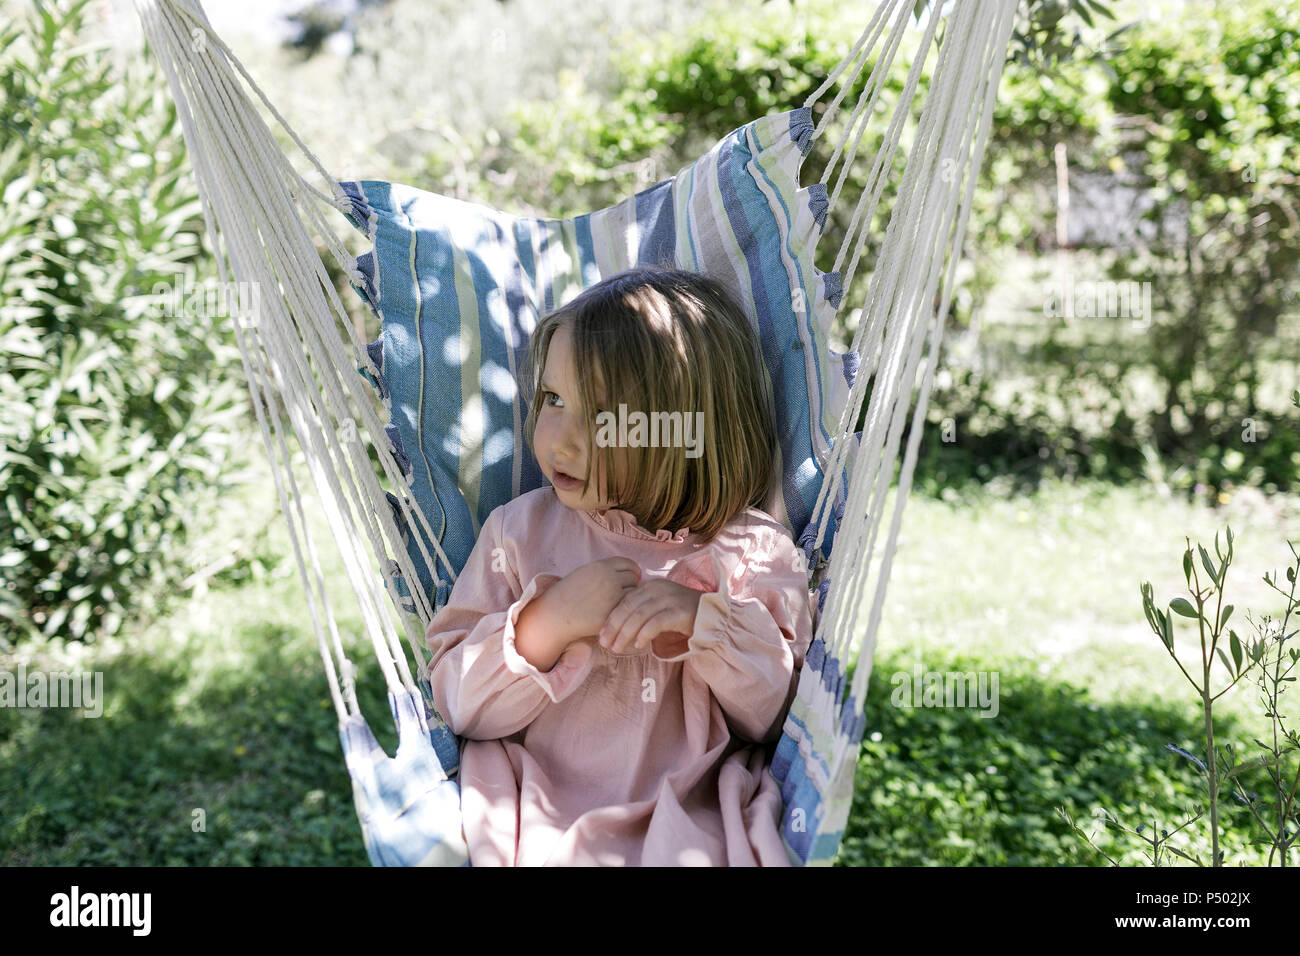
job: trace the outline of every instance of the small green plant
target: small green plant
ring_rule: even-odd
[[[1231,528],[1227,529],[1227,553],[1220,552],[1216,534],[1215,549],[1220,562],[1217,568],[1204,547],[1198,546],[1201,563],[1214,585],[1202,590],[1190,546],[1183,556],[1184,571],[1197,603],[1193,606],[1183,598],[1170,602],[1170,610],[1197,621],[1202,647],[1202,679],[1199,684],[1178,664],[1202,698],[1206,738],[1205,762],[1171,743],[1168,748],[1196,764],[1208,786],[1213,866],[1222,865],[1225,853],[1220,847],[1219,802],[1222,788],[1227,785],[1271,837],[1270,863],[1280,851],[1284,866],[1287,848],[1294,839],[1292,818],[1297,782],[1295,776],[1288,785],[1283,778],[1291,755],[1300,751],[1294,731],[1288,731],[1279,708],[1279,697],[1293,677],[1289,673],[1300,653],[1286,648],[1286,642],[1295,635],[1285,630],[1291,614],[1300,607],[1293,590],[1300,559],[1292,546],[1298,564],[1285,572],[1292,585],[1291,594],[1281,591],[1267,573],[1263,580],[1288,599],[1281,628],[1273,628],[1268,618],[1255,627],[1259,637],[1246,645],[1230,627],[1227,640],[1231,661],[1223,648],[1223,632],[1234,606],[1223,603],[1224,584],[1233,553]],[[1272,744],[1255,741],[1268,755],[1238,763],[1236,750],[1230,743],[1220,752],[1214,743],[1212,705],[1258,666],[1256,677],[1264,694],[1265,713],[1273,723],[1274,737]],[[1248,770],[1265,769],[1271,777],[1277,799],[1278,822],[1274,829],[1260,813],[1259,794],[1247,792],[1241,782]],[[1150,583],[1143,583],[1144,607],[1154,630],[1159,622],[1157,633],[1176,663],[1171,617],[1153,607]],[[1216,694],[1210,694],[1210,674],[1216,655],[1232,680]],[[1207,616],[1211,596],[1215,599],[1214,616]]]
[[[1297,563],[1286,570],[1289,592],[1278,586],[1272,575],[1264,574],[1264,581],[1286,599],[1286,610],[1279,626],[1266,616],[1255,628],[1258,637],[1246,641],[1227,625],[1235,607],[1224,602],[1227,573],[1234,556],[1234,535],[1228,526],[1224,549],[1215,535],[1215,560],[1200,543],[1194,551],[1189,539],[1181,561],[1191,600],[1175,597],[1164,611],[1156,607],[1151,582],[1141,583],[1143,605],[1148,624],[1200,698],[1205,740],[1204,759],[1170,742],[1166,747],[1195,765],[1207,788],[1207,805],[1190,809],[1185,819],[1170,828],[1126,825],[1105,809],[1100,814],[1106,826],[1125,832],[1144,842],[1144,853],[1155,867],[1175,856],[1201,866],[1206,861],[1173,845],[1173,838],[1202,820],[1208,811],[1212,866],[1223,866],[1226,851],[1221,848],[1221,796],[1226,788],[1245,806],[1269,838],[1254,844],[1271,847],[1267,862],[1287,864],[1287,851],[1297,838],[1296,788],[1300,785],[1300,760],[1292,771],[1292,758],[1300,752],[1300,737],[1288,725],[1278,703],[1300,660],[1300,651],[1286,646],[1296,632],[1286,630],[1292,614],[1300,610],[1294,587],[1300,570],[1300,552],[1290,546]],[[1234,744],[1216,747],[1213,705],[1254,671],[1260,688],[1266,716],[1273,722],[1271,741],[1254,740],[1264,754],[1240,761]],[[1179,657],[1174,626],[1174,614],[1197,622],[1200,657],[1186,665]],[[1243,781],[1253,773],[1266,773],[1276,806],[1268,811],[1259,793],[1247,790]],[[1060,807],[1057,813],[1096,851],[1115,863]],[[1226,673],[1226,682],[1218,677],[1217,663]],[[1202,585],[1201,570],[1208,578]]]
[[[1194,603],[1175,597],[1164,612],[1155,606],[1151,582],[1141,583],[1144,611],[1149,625],[1200,698],[1209,764],[1171,743],[1169,749],[1195,763],[1207,783],[1213,865],[1219,865],[1224,857],[1219,847],[1219,790],[1224,778],[1217,763],[1214,739],[1213,704],[1229,690],[1261,659],[1262,642],[1245,645],[1234,630],[1226,627],[1235,607],[1223,602],[1225,579],[1233,554],[1233,532],[1228,527],[1226,552],[1220,548],[1217,534],[1214,548],[1219,561],[1217,566],[1203,546],[1198,545],[1201,565],[1210,580],[1202,587],[1194,551],[1188,539],[1182,562],[1185,578]],[[1171,837],[1200,821],[1205,809],[1196,807],[1170,832],[1156,824],[1147,835],[1145,823],[1131,829],[1107,811],[1101,811],[1105,824],[1136,836],[1146,844],[1143,850],[1154,866],[1161,866],[1161,853],[1173,854],[1198,864],[1202,861],[1170,845]],[[1174,627],[1174,613],[1197,621],[1200,647],[1200,666],[1192,665],[1195,677],[1178,657]],[[1220,659],[1232,680],[1216,694],[1211,688],[1216,656]],[[1103,852],[1081,828],[1066,816],[1066,820],[1097,852]],[[1224,651],[1224,643],[1231,649],[1231,661]],[[1213,602],[1213,614],[1206,614]]]
[[[1223,602],[1226,575],[1233,556],[1233,536],[1230,526],[1226,530],[1227,551],[1222,551],[1216,534],[1215,551],[1219,561],[1217,566],[1203,546],[1198,544],[1201,565],[1210,579],[1203,589],[1190,541],[1183,555],[1183,571],[1195,605],[1183,598],[1174,598],[1166,612],[1155,608],[1151,582],[1143,582],[1141,590],[1147,620],[1175,662],[1201,698],[1208,764],[1204,764],[1185,751],[1170,745],[1171,749],[1198,764],[1208,783],[1210,823],[1214,866],[1222,863],[1223,853],[1219,848],[1219,790],[1222,780],[1214,740],[1213,703],[1234,687],[1248,671],[1258,663],[1264,649],[1261,640],[1245,646],[1235,631],[1227,626],[1235,606]],[[1201,653],[1199,682],[1177,657],[1172,613],[1197,621]],[[1212,693],[1212,673],[1217,655],[1232,680],[1218,693]],[[1215,606],[1213,615],[1206,616],[1212,599]],[[1224,652],[1223,643],[1230,647],[1231,661]],[[1223,640],[1226,628],[1228,641]]]
[[[1279,624],[1265,617],[1261,626],[1263,632],[1273,636],[1257,678],[1263,705],[1271,724],[1271,738],[1267,741],[1255,739],[1264,753],[1253,761],[1229,772],[1238,790],[1238,797],[1249,807],[1254,818],[1269,837],[1269,864],[1277,857],[1282,867],[1288,864],[1288,851],[1300,835],[1296,802],[1297,789],[1300,784],[1300,760],[1292,773],[1288,764],[1291,755],[1300,753],[1300,736],[1293,727],[1288,727],[1278,704],[1288,685],[1296,681],[1295,671],[1300,663],[1300,650],[1286,645],[1298,632],[1287,630],[1293,613],[1300,611],[1300,601],[1296,594],[1297,578],[1300,574],[1300,554],[1292,544],[1291,550],[1296,563],[1285,571],[1290,587],[1284,591],[1273,576],[1265,574],[1264,581],[1286,599],[1286,609]],[[1247,793],[1242,784],[1240,771],[1256,763],[1267,775],[1275,800],[1271,819],[1266,819],[1257,793]]]

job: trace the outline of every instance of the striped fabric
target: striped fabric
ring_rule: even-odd
[[[414,497],[458,574],[471,551],[480,527],[494,508],[545,483],[522,432],[532,392],[522,378],[529,336],[540,316],[570,301],[583,289],[636,265],[661,265],[708,274],[728,287],[756,327],[777,407],[779,456],[765,510],[780,520],[807,555],[820,613],[827,592],[824,571],[843,510],[845,476],[821,547],[813,550],[817,529],[812,512],[823,482],[832,440],[856,373],[857,355],[830,351],[828,332],[841,298],[840,274],[818,271],[812,258],[829,210],[825,184],[799,188],[800,166],[813,141],[810,107],[762,118],[728,134],[706,155],[674,176],[611,207],[567,220],[526,218],[392,183],[371,181],[340,183],[351,204],[349,218],[374,244],[357,262],[356,288],[382,321],[382,339],[369,347],[381,378],[371,380],[390,410],[389,439]],[[447,568],[428,569],[395,507],[421,587],[436,610],[447,602],[452,580]],[[810,814],[821,809],[799,790],[809,768],[795,743],[783,740],[777,755],[788,802],[803,799]],[[432,739],[448,774],[455,771],[453,739],[435,711],[431,716]],[[795,832],[786,834],[793,859],[810,859]],[[399,594],[410,594],[393,564],[389,567]],[[818,737],[809,730],[800,736],[803,751]]]
[[[815,637],[801,669],[799,688],[786,719],[784,731],[769,769],[783,790],[782,837],[792,861],[804,865],[829,865],[835,860],[843,835],[843,828],[830,829],[825,821],[847,819],[852,799],[856,759],[834,761],[835,753],[858,752],[865,727],[865,714],[854,695],[840,696],[849,680],[845,662],[828,653],[821,637]],[[837,777],[832,780],[832,767],[838,766]]]
[[[460,825],[460,800],[458,784],[448,777],[431,742],[426,702],[411,695],[397,696],[390,694],[390,705],[398,729],[400,745],[391,759],[377,742],[361,714],[351,715],[339,731],[368,857],[374,866],[468,866],[468,852]]]

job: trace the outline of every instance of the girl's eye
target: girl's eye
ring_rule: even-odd
[[[563,407],[563,401],[556,393],[549,391],[545,391],[543,394],[543,399],[544,403],[553,407]],[[553,397],[556,401],[554,402],[550,401]]]

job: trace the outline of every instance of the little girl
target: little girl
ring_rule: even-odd
[[[429,674],[437,709],[464,742],[460,770],[464,831],[473,865],[790,865],[780,837],[781,792],[765,767],[813,634],[803,557],[780,522],[756,508],[769,495],[776,448],[774,409],[750,323],[720,284],[693,273],[639,267],[599,283],[539,322],[530,342],[527,375],[535,393],[525,431],[548,485],[521,496],[491,512],[445,606],[432,620],[426,639],[432,653]]]

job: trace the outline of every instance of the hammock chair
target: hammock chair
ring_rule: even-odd
[[[237,341],[326,672],[368,855],[375,865],[466,865],[469,861],[460,823],[457,740],[440,717],[426,681],[424,636],[492,509],[545,483],[522,432],[532,385],[519,379],[528,337],[538,318],[602,279],[639,264],[668,264],[722,280],[753,321],[778,407],[778,473],[763,509],[782,521],[807,558],[815,631],[770,769],[782,789],[781,835],[793,864],[831,864],[849,815],[876,634],[978,173],[1018,0],[932,3],[901,94],[831,272],[814,266],[817,241],[839,197],[915,6],[914,0],[882,0],[852,50],[804,105],[737,128],[677,175],[605,209],[565,220],[525,218],[387,181],[338,182],[324,170],[212,29],[197,0],[135,0],[150,48],[161,64],[178,107],[221,280],[253,284],[257,306],[234,317]],[[381,749],[362,714],[286,440],[285,419],[294,431],[352,587],[387,689],[400,743],[393,757]],[[831,323],[853,278],[931,48],[938,53],[850,351],[838,354],[828,346]],[[801,163],[869,62],[873,68],[820,183],[799,187]],[[354,329],[312,240],[316,234],[381,321],[381,339],[365,344]],[[323,179],[324,192],[296,172],[259,114],[247,83]],[[888,534],[871,575],[881,517],[913,388],[917,395]],[[354,259],[321,214],[320,203],[338,210],[368,239],[370,250]],[[815,125],[812,106],[841,86]],[[875,584],[866,623],[858,626],[870,580]],[[922,345],[930,341],[922,380],[916,383]],[[393,492],[380,487],[371,453]],[[367,542],[380,570],[362,558]]]

